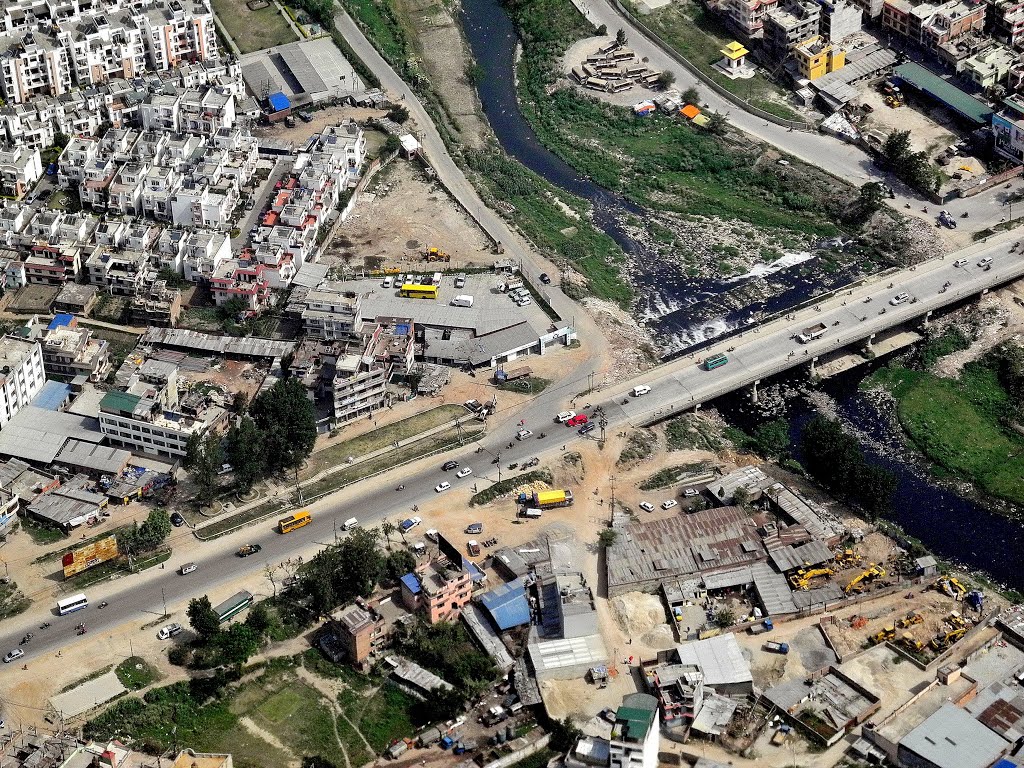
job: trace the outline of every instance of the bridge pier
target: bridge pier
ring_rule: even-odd
[[[818,356],[813,356],[810,361],[810,376],[813,378],[816,374],[816,363],[818,359]]]
[[[757,404],[758,402],[758,386],[761,380],[756,380],[752,383],[751,390],[751,399],[752,403]]]
[[[923,319],[922,326],[925,329],[929,328],[930,324],[930,319],[932,312],[930,309],[925,314]]]
[[[874,338],[876,334],[872,333],[867,338],[865,341],[865,346],[866,350],[871,351],[872,347],[872,343]]]

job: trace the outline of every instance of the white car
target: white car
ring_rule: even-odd
[[[472,468],[467,466],[461,469],[456,473],[456,477],[461,479],[471,475],[473,471]]]
[[[520,441],[529,438],[533,434],[531,430],[525,429],[520,429],[516,434],[516,439]]]
[[[889,303],[894,306],[900,305],[910,300],[910,296],[907,292],[903,292],[898,294],[891,299]]]
[[[963,267],[968,263],[968,259],[959,259],[954,262],[953,266],[957,268]]]
[[[12,650],[5,655],[3,659],[4,663],[9,663],[15,660],[22,658],[25,654],[24,650],[17,648]]]
[[[980,267],[984,267],[990,265],[993,261],[991,257],[985,257],[980,260],[977,265]]]
[[[440,493],[448,490],[451,488],[451,484],[446,481],[439,484],[435,487],[435,492]]]
[[[699,495],[699,491],[694,488],[686,488],[683,493],[683,497],[695,497]]]
[[[661,508],[664,510],[670,509],[678,505],[678,503],[675,499],[665,501],[661,504]]]
[[[437,542],[439,537],[439,532],[435,529],[428,529],[424,534],[426,538],[434,542]]]
[[[645,511],[650,512],[654,511],[654,506],[648,502],[640,502],[639,507]]]
[[[178,634],[184,630],[181,625],[177,623],[173,623],[159,629],[157,636],[161,640],[166,640]]]
[[[577,415],[575,411],[570,410],[559,412],[556,416],[556,421],[560,423],[564,423],[575,417]]]
[[[523,307],[532,304],[532,298],[526,297],[516,302],[518,306]]]

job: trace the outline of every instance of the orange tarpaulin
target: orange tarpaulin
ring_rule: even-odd
[[[682,115],[692,120],[693,119],[700,114],[700,110],[695,106],[690,104],[686,104],[680,111]]]

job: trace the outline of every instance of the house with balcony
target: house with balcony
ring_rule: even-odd
[[[471,601],[473,584],[471,572],[461,557],[459,562],[453,562],[442,556],[429,562],[402,577],[400,581],[402,601],[407,610],[420,613],[431,624],[458,619],[464,606]]]
[[[393,371],[390,360],[374,358],[373,352],[384,330],[378,325],[371,333],[357,341],[326,341],[318,343],[318,351],[323,361],[322,378],[332,404],[332,421],[337,425],[368,415],[387,406],[391,400],[386,388]]]
[[[209,231],[197,231],[192,233],[185,239],[181,256],[182,268],[185,279],[191,282],[207,281],[218,271],[222,263],[231,257],[230,238],[225,233]],[[170,247],[171,241],[165,242],[162,236],[161,243]]]
[[[42,176],[42,170],[39,150],[21,146],[15,146],[0,144],[0,194],[19,200],[26,194]]]
[[[223,306],[233,300],[241,300],[248,311],[258,312],[270,306],[271,286],[263,274],[265,268],[260,264],[253,264],[236,259],[228,259],[223,261],[208,279],[211,294],[217,306]]]
[[[92,382],[99,382],[105,379],[110,370],[109,344],[106,340],[94,337],[91,329],[79,326],[75,317],[71,315],[59,314],[47,323],[36,320],[29,322],[29,338],[41,342],[44,367],[48,376],[59,377],[69,380],[82,375]]]

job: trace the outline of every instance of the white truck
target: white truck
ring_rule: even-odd
[[[523,288],[525,286],[521,278],[511,278],[508,280],[499,284],[498,288],[501,292],[505,293]]]
[[[456,295],[451,301],[451,306],[472,308],[474,301],[474,297],[470,295]]]
[[[828,330],[827,326],[823,323],[818,323],[818,324],[805,328],[797,334],[797,340],[801,343],[805,344],[822,337]]]

